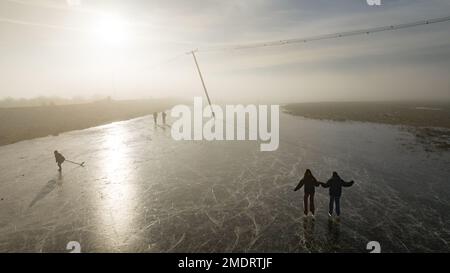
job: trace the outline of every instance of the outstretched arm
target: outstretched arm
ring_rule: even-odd
[[[330,181],[328,181],[325,183],[320,184],[323,186],[321,187],[328,188],[330,187]]]
[[[353,179],[352,181],[346,182],[347,181],[342,181],[342,186],[345,187],[349,187],[353,185],[354,183]]]
[[[299,183],[294,190],[295,191],[299,190],[303,185],[304,184],[304,180],[302,178],[299,182]]]

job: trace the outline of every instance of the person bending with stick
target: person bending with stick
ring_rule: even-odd
[[[79,163],[66,159],[63,155],[56,150],[54,152],[55,160],[59,168],[58,171],[61,172],[62,170],[62,166],[61,166],[63,162],[67,162],[66,161],[79,166],[84,167],[85,162]]]
[[[66,160],[64,156],[56,150],[54,152],[55,160],[59,168],[58,171],[61,172],[62,170],[62,166],[61,166],[64,161]]]

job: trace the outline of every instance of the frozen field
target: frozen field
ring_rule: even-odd
[[[241,142],[173,141],[170,135],[170,128],[154,127],[151,116],[63,134],[59,136],[42,138],[0,147],[0,252],[67,252],[66,245],[69,241],[79,241],[83,252],[354,252],[365,252],[368,241],[379,241],[384,252],[410,251],[433,252],[449,251],[450,235],[450,153],[438,152],[428,153],[416,143],[413,135],[396,127],[363,123],[340,123],[312,120],[281,114],[280,147],[276,152],[260,152],[258,142]],[[292,192],[307,167],[320,180],[324,182],[336,169],[344,180],[356,180],[353,187],[344,189],[342,200],[342,216],[340,222],[329,222],[327,214],[328,195],[326,189],[318,188],[316,195],[317,219],[303,218],[303,191]],[[87,161],[84,168],[64,162],[62,176],[58,174],[52,151],[56,149],[73,161]]]

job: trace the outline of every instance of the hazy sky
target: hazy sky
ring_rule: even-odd
[[[203,95],[192,57],[183,53],[195,48],[204,49],[211,47],[309,36],[356,29],[402,23],[450,15],[450,0],[382,0],[382,7],[371,7],[363,0],[208,0],[166,0],[162,1],[142,0],[0,0],[0,97],[32,97],[41,95],[66,97],[102,95],[106,94],[118,98],[165,97]],[[198,59],[213,100],[230,99],[293,101],[417,99],[450,99],[450,22],[403,30],[302,44],[258,49],[198,53]]]

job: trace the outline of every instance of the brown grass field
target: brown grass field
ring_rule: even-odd
[[[295,103],[286,105],[283,107],[286,112],[291,114],[313,119],[317,119],[337,121],[347,121],[368,122],[395,125],[404,127],[415,134],[419,142],[426,145],[430,144],[436,148],[443,150],[450,150],[450,102],[441,102],[334,102],[312,103]]]
[[[30,107],[6,108],[0,108],[0,145],[5,145],[14,143],[19,141],[52,135],[57,135],[64,132],[83,129],[112,122],[130,119],[162,111],[167,110],[175,104],[175,101],[166,99],[151,99],[147,100],[111,101],[105,101],[82,104]]]

